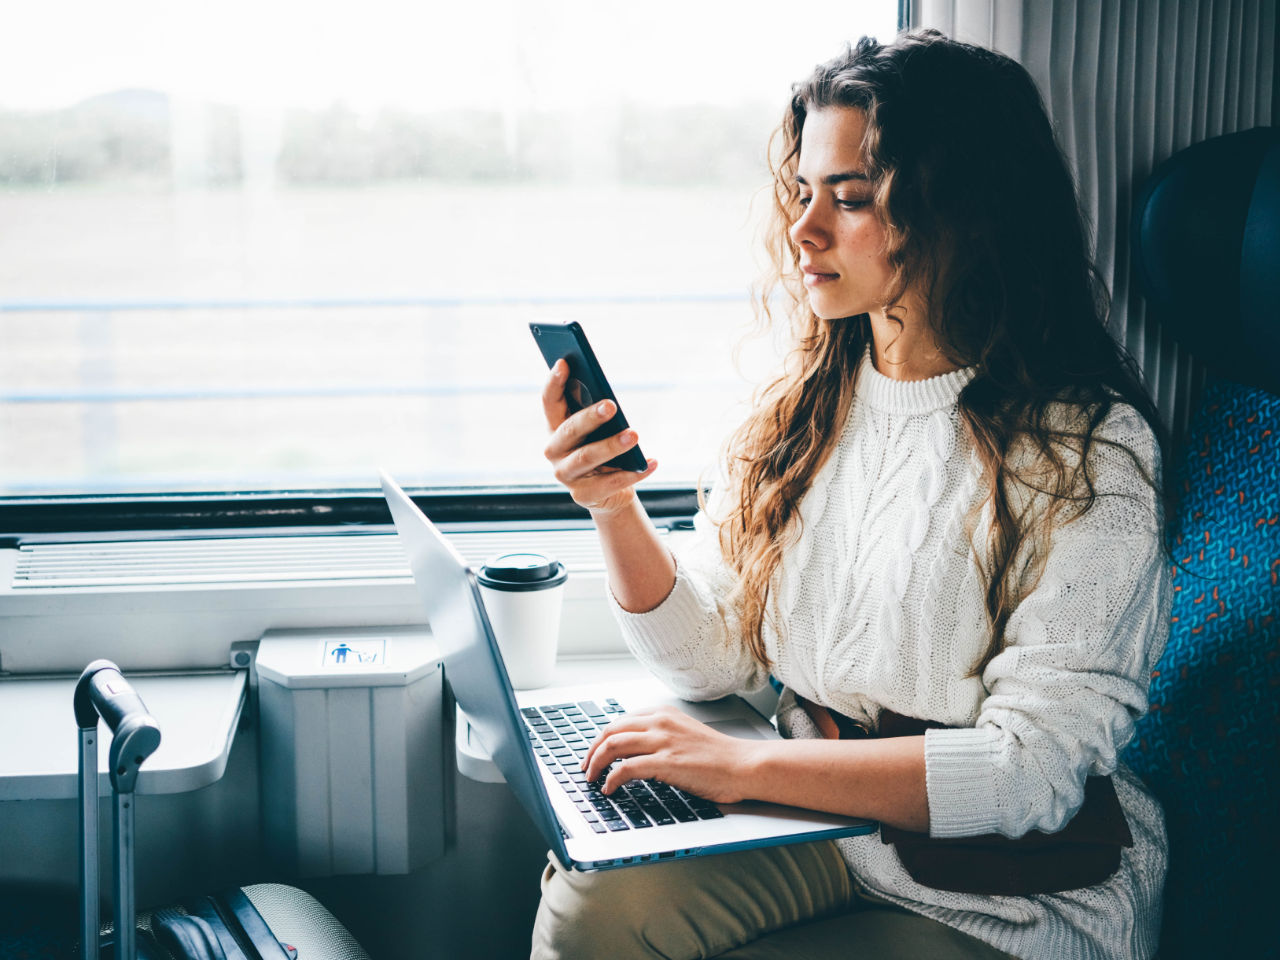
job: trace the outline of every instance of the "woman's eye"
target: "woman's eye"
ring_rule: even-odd
[[[808,206],[812,198],[809,196],[800,196],[797,201],[800,206],[804,207]]]
[[[868,206],[872,202],[868,199],[850,198],[842,198],[837,200],[838,205],[845,209],[859,209]]]

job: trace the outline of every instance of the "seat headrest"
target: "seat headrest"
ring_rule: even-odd
[[[1280,128],[1263,127],[1217,137],[1179,151],[1157,168],[1144,187],[1135,206],[1133,229],[1134,265],[1154,317],[1200,360],[1230,379],[1280,393]]]

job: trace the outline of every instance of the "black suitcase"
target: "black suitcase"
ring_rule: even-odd
[[[368,955],[331,913],[302,890],[279,884],[262,884],[197,898],[138,917],[134,895],[134,790],[140,767],[160,744],[160,729],[114,663],[98,659],[85,668],[75,688],[74,706],[79,735],[79,836],[80,840],[79,917],[81,960],[348,960],[369,960]],[[113,890],[114,921],[105,933],[99,918],[98,859],[98,717],[113,731],[109,773],[113,796],[114,850]]]

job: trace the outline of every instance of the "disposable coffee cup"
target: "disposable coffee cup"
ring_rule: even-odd
[[[477,576],[482,598],[511,682],[514,689],[530,689],[551,684],[555,666],[564,587],[568,573],[562,563],[541,554],[522,552],[497,556],[486,562]]]

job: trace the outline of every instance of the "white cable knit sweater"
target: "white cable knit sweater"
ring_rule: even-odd
[[[1080,806],[1087,774],[1115,774],[1115,785],[1134,839],[1114,877],[1095,887],[1036,897],[977,896],[934,890],[915,883],[876,833],[839,842],[856,881],[878,895],[948,924],[1015,955],[1030,958],[1150,957],[1158,942],[1167,846],[1160,807],[1117,758],[1147,704],[1148,679],[1167,636],[1171,584],[1160,546],[1157,498],[1126,455],[1105,447],[1095,452],[1098,499],[1085,515],[1055,532],[1043,578],[1008,620],[1006,647],[977,679],[966,677],[988,642],[982,583],[964,529],[964,515],[980,495],[978,472],[954,402],[973,373],[965,369],[921,382],[894,381],[877,372],[867,357],[859,370],[856,398],[836,449],[800,505],[804,532],[781,566],[773,596],[784,637],[765,626],[765,639],[775,675],[787,688],[779,705],[778,724],[787,737],[819,736],[792,692],[874,725],[882,708],[960,728],[926,734],[926,774],[932,836],[949,837],[1059,830]],[[711,523],[700,514],[695,537],[678,552],[676,585],[658,608],[637,616],[613,605],[631,649],[677,693],[694,700],[762,687],[767,677],[746,651],[725,601],[731,582]],[[1158,451],[1148,426],[1131,407],[1116,405],[1100,434],[1131,447],[1152,474],[1159,475]]]

